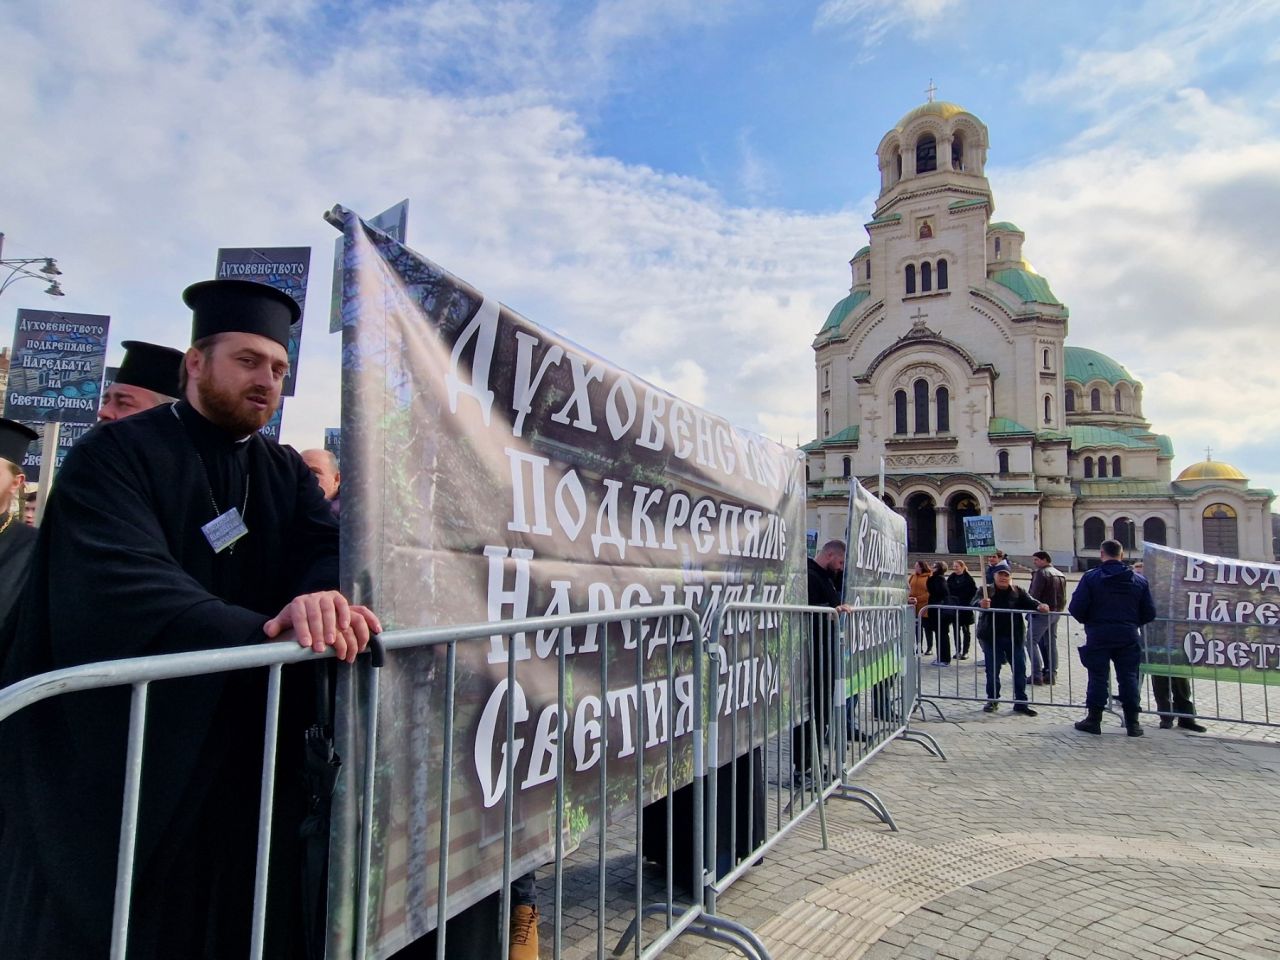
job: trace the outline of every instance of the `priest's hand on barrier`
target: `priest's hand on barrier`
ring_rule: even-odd
[[[333,647],[336,657],[349,663],[368,645],[371,634],[381,633],[381,625],[375,614],[366,607],[350,604],[342,594],[336,591],[324,591],[298,596],[282,609],[278,615],[267,622],[263,628],[267,638],[275,639],[290,627],[294,629],[299,645],[321,652],[327,647]]]

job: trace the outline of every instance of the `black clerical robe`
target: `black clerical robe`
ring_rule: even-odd
[[[8,526],[0,532],[0,622],[3,622],[15,605],[25,586],[37,537],[36,529],[25,524],[19,516],[9,522]]]
[[[299,455],[256,434],[238,444],[182,402],[97,427],[70,451],[49,500],[11,648],[0,677],[5,683],[56,668],[108,659],[250,644],[265,640],[261,626],[296,595],[337,586],[338,532],[328,505]],[[241,956],[246,955],[262,748],[265,678],[257,671],[153,683],[150,693],[130,939],[131,956]],[[82,693],[47,701],[1,725],[3,768],[0,787],[8,829],[0,843],[0,862],[14,866],[0,882],[0,942],[12,956],[105,956],[114,885],[129,699],[126,688]],[[216,555],[200,528],[232,506],[243,510],[248,535]],[[281,767],[300,740],[281,730]],[[297,821],[277,823],[276,836],[287,839]],[[285,787],[296,781],[296,771],[279,775]]]

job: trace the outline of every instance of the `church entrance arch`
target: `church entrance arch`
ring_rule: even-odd
[[[966,545],[964,527],[964,518],[980,515],[981,510],[979,502],[973,494],[966,492],[959,492],[952,495],[947,502],[950,513],[948,528],[948,537],[947,552],[954,554],[962,554],[966,552]]]
[[[913,553],[934,553],[937,549],[936,514],[935,502],[929,494],[921,492],[910,495],[906,501],[906,514],[908,533],[908,550]]]

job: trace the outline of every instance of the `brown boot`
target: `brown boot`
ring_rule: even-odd
[[[512,907],[510,926],[509,955],[510,960],[538,960],[539,950],[538,924],[539,920],[538,909],[535,905],[517,904]]]

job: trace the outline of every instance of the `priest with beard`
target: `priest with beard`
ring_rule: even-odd
[[[293,631],[298,643],[350,663],[380,626],[374,614],[337,593],[338,531],[326,501],[300,456],[258,434],[278,405],[288,364],[286,343],[300,309],[289,295],[253,281],[218,280],[195,284],[182,295],[193,312],[192,345],[183,358],[180,400],[101,425],[70,450],[48,503],[27,588],[0,674],[0,686],[50,670],[103,660],[254,644]],[[249,950],[264,723],[266,671],[257,670],[156,682],[150,687],[129,933],[130,957],[243,957]],[[0,841],[0,939],[7,957],[106,957],[109,951],[130,697],[128,686],[50,698],[0,724],[0,798],[7,829]],[[303,815],[297,770],[313,695],[309,663],[286,668],[268,906],[267,956],[297,956],[297,827]]]

